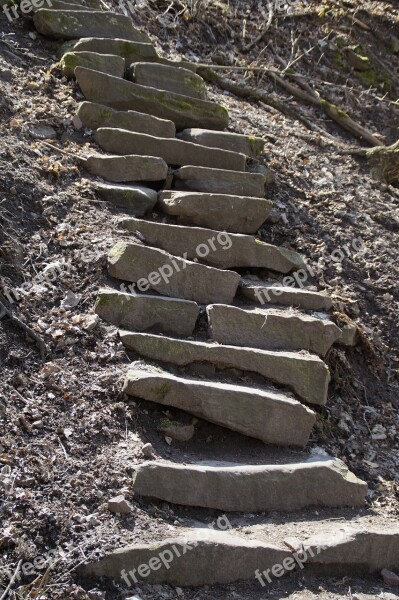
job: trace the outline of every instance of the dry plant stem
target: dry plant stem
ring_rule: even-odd
[[[313,105],[323,109],[327,116],[337,123],[341,127],[359,139],[367,142],[372,146],[381,146],[381,141],[374,136],[366,129],[357,123],[342,110],[330,103],[322,99],[315,94],[311,94],[290,83],[278,75],[275,71],[264,69],[265,74],[296,98],[307,104]],[[290,117],[301,121],[305,126],[309,128],[309,121],[291,108],[287,108],[284,104],[270,98],[268,94],[261,92],[249,86],[245,86],[223,78],[212,71],[217,66],[210,65],[207,70],[201,66],[197,71],[204,78],[215,83],[226,89],[243,97],[250,97],[256,100],[260,100],[273,107]],[[229,70],[235,70],[235,68],[226,66],[224,69]],[[260,70],[257,67],[247,70]],[[245,68],[239,67],[239,71]]]
[[[16,324],[30,337],[36,342],[39,348],[42,361],[49,354],[49,350],[41,337],[36,332],[17,317],[11,313],[11,311],[7,309],[5,305],[0,301],[0,311],[7,316],[10,320]]]
[[[269,30],[272,23],[273,18],[274,14],[273,4],[270,0],[268,3],[269,16],[265,26],[261,33],[251,42],[242,48],[242,51],[246,53],[248,52],[255,46],[260,42],[262,41],[268,30]]]
[[[4,591],[0,598],[0,600],[4,600],[7,598],[8,594],[12,587],[16,579],[21,568],[21,566],[23,562],[22,558],[18,563],[18,564],[14,573],[8,585]]]

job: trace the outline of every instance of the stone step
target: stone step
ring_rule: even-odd
[[[83,166],[93,175],[96,175],[109,181],[119,183],[141,181],[162,181],[166,179],[168,171],[166,163],[160,158],[144,156],[112,156],[108,155],[92,154],[82,159]]]
[[[104,557],[92,561],[79,569],[82,576],[89,577],[104,577],[131,587],[138,583],[159,584],[169,584],[173,586],[198,586],[236,582],[240,580],[254,580],[256,570],[271,569],[293,555],[287,548],[264,542],[251,541],[219,530],[212,530],[205,526],[182,531],[177,536],[146,544],[141,543],[119,548],[107,553]]]
[[[199,307],[196,303],[191,301],[152,295],[141,295],[125,293],[110,289],[103,289],[99,291],[94,311],[105,320],[117,326],[138,331],[152,330],[161,333],[173,333],[177,335],[190,336],[194,329],[199,313]]]
[[[125,211],[138,217],[144,216],[148,212],[152,211],[157,201],[157,192],[150,188],[140,186],[116,185],[101,183],[96,183],[96,190],[104,200],[112,203],[118,208],[124,209]]]
[[[162,91],[138,85],[129,81],[120,79],[81,67],[77,67],[75,74],[77,81],[86,99],[90,101],[106,105],[119,110],[135,110],[173,121],[178,129],[193,126],[202,123],[211,129],[224,129],[228,124],[229,119],[227,110],[222,106],[215,103],[186,97],[172,92]]]
[[[178,217],[178,222],[184,224],[192,224],[202,227],[206,227],[240,233],[255,233],[266,220],[271,212],[273,203],[267,199],[223,194],[212,194],[189,192],[165,191],[158,194],[158,205],[164,213]]]
[[[120,56],[109,54],[99,54],[87,51],[82,51],[78,52],[68,52],[64,54],[60,62],[60,65],[63,75],[71,79],[74,75],[75,69],[77,66],[84,67],[112,75],[121,78],[124,76],[125,68],[125,60]]]
[[[192,260],[197,259],[219,268],[244,267],[260,267],[274,270],[283,273],[305,266],[301,256],[293,251],[266,243],[252,236],[231,233],[196,227],[173,225],[131,218],[125,218],[120,221],[121,226],[131,232],[139,232],[148,244],[160,248],[172,254]]]
[[[137,584],[168,584],[172,586],[199,586],[232,583],[247,580],[261,586],[255,596],[265,597],[263,588],[277,582],[281,584],[281,577],[297,569],[298,577],[303,568],[309,581],[309,575],[336,577],[380,574],[382,569],[397,571],[399,567],[399,527],[395,524],[374,528],[368,524],[362,529],[355,523],[348,525],[344,523],[323,525],[329,529],[310,537],[306,533],[306,521],[297,525],[297,542],[295,547],[291,536],[286,542],[281,538],[272,543],[268,537],[264,542],[259,533],[252,539],[241,531],[234,530],[226,520],[219,521],[222,527],[217,529],[217,519],[212,525],[193,528],[179,528],[173,537],[146,544],[137,543],[114,550],[80,568],[80,573],[85,576],[106,578],[131,587]],[[309,598],[309,592],[297,593],[296,597]],[[252,585],[246,598],[254,598]],[[377,590],[381,588],[381,580],[376,581]],[[366,597],[366,594],[356,594],[356,598]],[[392,593],[389,598],[396,598]]]
[[[134,111],[118,111],[100,104],[88,102],[83,102],[78,105],[77,116],[81,122],[83,127],[95,130],[99,128],[117,128],[138,133],[144,133],[150,135],[158,135],[167,138],[175,138],[175,126],[173,122],[168,120],[158,118],[147,114]]]
[[[160,57],[151,43],[133,42],[129,40],[114,38],[116,39],[93,37],[86,37],[78,40],[74,40],[66,42],[61,46],[57,54],[61,56],[68,51],[90,51],[102,54],[106,54],[110,53],[118,55],[124,58],[126,62],[126,69],[136,62],[156,62],[180,68],[184,68],[193,72],[196,72],[196,65],[186,61],[173,61]]]
[[[180,409],[218,425],[260,440],[267,444],[286,446],[305,447],[316,419],[315,413],[290,396],[273,389],[222,383],[178,377],[162,369],[133,362],[127,374],[124,387],[124,393],[145,400]]]
[[[66,40],[88,36],[108,38],[121,38],[136,42],[149,43],[150,39],[147,35],[134,27],[130,18],[124,15],[108,11],[92,11],[88,12],[83,10],[70,11],[60,10],[40,9],[35,14],[33,19],[35,27],[39,33],[48,37],[58,39],[62,38]]]
[[[170,66],[162,64],[150,63],[143,62],[133,64],[128,72],[128,78],[137,84],[161,90],[174,92],[181,95],[204,100],[207,100],[207,90],[205,82],[201,77],[190,70]]]
[[[217,149],[212,149],[176,139],[164,138],[112,128],[99,128],[94,136],[97,143],[103,150],[116,154],[142,154],[148,156],[158,156],[164,159],[169,165],[180,166],[190,164],[202,166],[214,165],[227,170],[245,170],[246,164],[246,159],[244,155]]]
[[[236,152],[242,153],[250,157],[257,158],[262,152],[266,143],[264,139],[257,137],[228,132],[218,132],[194,128],[184,130],[178,134],[178,137],[183,140],[214,148],[220,148]]]
[[[313,317],[292,311],[286,311],[274,309],[262,309],[258,308],[247,310],[233,306],[216,304],[207,307],[207,311],[212,339],[220,343],[257,348],[268,350],[286,350],[295,351],[306,350],[324,357],[330,348],[341,336],[341,331],[335,324],[328,320]]]
[[[167,462],[147,462],[133,467],[133,491],[140,496],[152,497],[175,504],[212,509],[247,513],[277,511],[295,511],[313,507],[333,507],[364,506],[367,484],[356,477],[341,460],[322,457],[312,457],[308,461],[289,464],[263,465],[243,465],[234,463],[200,462],[196,464],[179,464]]]
[[[283,283],[290,280],[288,285],[279,285],[278,282],[267,284],[259,283],[245,279],[241,279],[239,291],[245,297],[261,305],[271,304],[298,307],[304,310],[315,311],[329,311],[332,307],[332,301],[330,297],[323,293],[292,287],[299,283],[292,277],[285,277]]]
[[[224,298],[224,302],[228,303],[232,302],[238,287],[240,276],[233,271],[224,271],[179,258],[161,250],[133,243],[120,242],[112,249],[109,255],[109,272],[111,276],[121,280],[137,283],[137,287],[140,292],[144,292],[151,288],[163,295],[191,300],[204,304],[208,304],[218,298]]]
[[[263,197],[265,192],[265,176],[259,173],[239,172],[219,169],[194,166],[185,166],[175,171],[174,176],[174,188],[178,190],[222,194],[226,194],[244,196]]]
[[[320,405],[325,405],[327,401],[327,394],[330,377],[328,367],[319,357],[303,352],[298,353],[269,351],[250,348],[216,344],[207,342],[176,339],[164,336],[126,331],[121,330],[119,333],[121,340],[126,347],[139,355],[147,358],[180,366],[185,366],[195,363],[210,363],[220,369],[235,369],[260,375],[270,381],[289,388],[303,400],[311,404]]]
[[[93,37],[86,37],[79,39],[65,42],[58,51],[58,55],[61,56],[67,52],[75,52],[88,51],[100,54],[110,54],[117,55],[125,59],[125,68],[128,68],[133,62],[140,61],[146,61],[150,62],[157,61],[159,57],[154,46],[150,43],[135,42],[125,39],[116,39]]]

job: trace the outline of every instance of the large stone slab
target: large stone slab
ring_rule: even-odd
[[[244,347],[240,347],[197,341],[175,339],[170,337],[124,331],[120,331],[119,335],[124,345],[138,354],[147,358],[180,366],[184,366],[194,363],[208,362],[221,369],[231,368],[260,375],[272,382],[288,387],[302,399],[311,404],[320,405],[325,405],[327,401],[327,392],[330,379],[328,367],[319,357],[303,352],[298,353],[269,351]]]
[[[263,198],[256,198],[223,194],[212,194],[189,192],[165,191],[159,193],[158,205],[164,213],[178,217],[178,222],[185,224],[190,224],[233,232],[244,233],[255,233],[266,220],[270,213],[273,203]]]
[[[197,586],[232,583],[241,580],[254,580],[255,572],[273,568],[292,556],[291,552],[281,547],[268,543],[253,541],[218,530],[206,528],[183,530],[179,537],[165,539],[147,544],[137,544],[112,551],[102,558],[86,565],[80,570],[84,576],[106,577],[131,587],[144,581],[150,584],[169,584],[173,586]]]
[[[105,320],[117,326],[138,331],[150,330],[163,333],[172,333],[189,336],[193,333],[199,313],[199,306],[194,302],[190,301],[151,295],[141,295],[125,293],[110,289],[104,289],[99,291],[94,311]]]
[[[222,194],[227,194],[245,196],[264,197],[265,188],[265,179],[264,175],[258,173],[242,172],[237,172],[219,169],[194,166],[185,166],[174,172],[174,188],[180,190]]]
[[[147,243],[163,249],[172,254],[194,260],[200,260],[219,268],[242,267],[259,267],[266,268],[283,273],[306,266],[299,254],[285,248],[268,244],[252,236],[222,232],[201,228],[166,224],[129,218],[120,221],[121,226],[132,232],[138,231],[145,239]]]
[[[368,574],[380,572],[383,568],[399,571],[399,526],[392,526],[383,530],[371,528],[366,530],[346,526],[333,533],[322,533],[302,541],[302,550],[307,558],[306,564],[308,569],[316,573],[336,576],[349,574],[354,575]]]
[[[144,63],[136,63],[132,65],[129,71],[129,78],[137,84],[171,92],[194,98],[205,100],[207,99],[207,91],[205,82],[201,77],[190,70],[162,64],[153,64],[142,62]]]
[[[304,447],[307,443],[316,418],[315,413],[291,397],[273,389],[236,385],[178,377],[158,368],[133,363],[127,374],[124,387],[124,393],[144,400],[178,408],[211,422],[251,437],[259,439],[265,443],[286,446]]]
[[[225,132],[218,132],[195,128],[183,130],[179,133],[178,137],[183,140],[214,148],[220,148],[236,152],[242,153],[250,157],[258,157],[262,152],[266,141],[261,138],[253,136],[248,136],[235,133]]]
[[[88,51],[103,54],[112,54],[117,55],[125,59],[125,67],[136,61],[158,61],[158,55],[153,45],[149,43],[134,42],[126,39],[116,39],[93,37],[85,37],[78,40],[69,41],[63,44],[57,54],[61,56],[66,52]]]
[[[68,78],[72,78],[76,67],[79,66],[103,72],[121,78],[124,76],[125,66],[125,60],[119,56],[110,54],[99,54],[87,51],[82,51],[80,52],[68,52],[64,54],[60,62],[60,66],[63,74]]]
[[[164,462],[147,462],[134,467],[133,488],[137,495],[152,497],[176,504],[228,511],[239,511],[247,513],[269,511],[287,511],[300,510],[311,507],[330,507],[363,506],[367,490],[367,484],[352,474],[341,460],[326,459],[320,458],[298,463],[273,465],[245,465],[226,463],[216,463],[179,464]]]
[[[210,129],[222,129],[226,127],[229,119],[227,110],[222,106],[215,103],[191,98],[170,92],[158,90],[142,86],[101,73],[80,67],[76,67],[75,76],[86,99],[90,101],[106,105],[119,110],[135,110],[173,121],[179,130],[202,123]]]
[[[341,333],[339,328],[329,320],[316,318],[298,313],[273,309],[256,309],[246,310],[232,306],[218,305],[207,306],[207,310],[212,338],[220,343],[259,348],[267,350],[306,350],[324,356],[330,348],[340,337]]]
[[[69,11],[71,10],[60,10],[40,9],[35,14],[33,19],[35,27],[39,33],[48,37],[57,39],[62,38],[66,40],[84,37],[122,38],[130,41],[147,43],[150,41],[147,35],[134,27],[130,18],[124,15],[108,11],[92,11],[88,12],[83,10]]]
[[[168,172],[168,168],[165,162],[160,158],[144,156],[116,156],[93,154],[82,159],[83,166],[91,173],[112,182],[156,181],[160,181],[165,180]]]
[[[96,190],[104,200],[109,202],[131,214],[140,217],[153,209],[157,200],[157,192],[150,188],[140,186],[116,185],[101,183],[97,183]]]
[[[100,104],[88,102],[82,102],[78,107],[77,114],[84,127],[94,130],[100,128],[117,128],[135,132],[161,136],[167,138],[174,138],[176,130],[173,122],[155,117],[147,114],[134,111],[118,111]]]
[[[209,166],[214,165],[220,168],[231,170],[245,170],[246,159],[244,155],[216,149],[211,149],[176,139],[164,138],[112,128],[99,128],[95,134],[97,144],[106,151],[116,154],[143,154],[149,156],[161,156],[169,165],[180,166],[190,164],[202,166]]]
[[[164,295],[192,300],[204,304],[214,301],[218,298],[223,297],[225,302],[230,303],[234,298],[240,278],[239,274],[232,271],[222,271],[177,257],[158,249],[152,248],[138,244],[121,242],[112,249],[109,255],[109,274],[118,279],[137,283],[138,290],[144,292],[151,288]]]
[[[265,305],[271,304],[298,307],[304,310],[315,311],[329,311],[332,306],[332,301],[330,297],[323,293],[292,287],[297,283],[293,277],[288,277],[283,280],[290,280],[290,285],[279,285],[278,283],[268,284],[259,284],[250,280],[242,279],[240,283],[240,291],[243,296],[250,299],[259,304]]]

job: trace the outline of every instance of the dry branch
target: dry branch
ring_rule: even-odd
[[[349,154],[354,156],[358,156],[366,158],[371,168],[372,175],[383,182],[389,184],[399,181],[399,140],[389,147],[381,146],[369,149],[363,149],[355,148],[340,152],[342,154]]]
[[[45,343],[39,334],[36,333],[32,328],[27,325],[17,317],[0,301],[0,313],[7,316],[11,321],[17,325],[30,337],[36,342],[39,348],[42,360],[50,353]]]

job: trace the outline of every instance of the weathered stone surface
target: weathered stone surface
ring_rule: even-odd
[[[156,181],[161,181],[166,179],[168,168],[165,162],[160,158],[144,156],[116,156],[93,154],[83,159],[83,165],[91,174],[96,175],[112,182]]]
[[[118,111],[100,104],[88,102],[82,102],[78,107],[77,114],[84,127],[94,130],[103,127],[113,127],[130,131],[152,135],[157,135],[167,138],[174,138],[176,130],[173,122],[146,114],[133,111]]]
[[[183,298],[206,304],[223,297],[226,303],[232,302],[236,292],[240,278],[239,274],[232,271],[223,271],[182,259],[161,250],[144,246],[138,244],[121,242],[112,249],[109,255],[109,274],[115,278],[137,283],[139,291],[147,291],[149,287],[161,294],[178,298]]]
[[[134,63],[129,71],[129,78],[137,84],[171,92],[194,98],[205,100],[207,99],[207,91],[205,82],[201,77],[190,70],[170,66],[162,64],[153,64],[142,62],[144,63]]]
[[[258,157],[262,152],[266,141],[256,136],[248,136],[235,133],[225,132],[218,132],[195,128],[183,130],[178,136],[181,139],[214,148],[220,148],[236,152],[242,153],[250,157]]]
[[[239,511],[247,513],[269,511],[290,511],[313,507],[329,507],[364,506],[367,485],[350,472],[345,464],[339,460],[321,458],[298,463],[275,465],[244,465],[212,462],[182,465],[164,462],[148,462],[134,467],[133,488],[136,494],[156,498],[176,504],[215,509],[223,511]]]
[[[75,74],[77,80],[86,99],[90,101],[107,105],[119,110],[135,110],[173,121],[179,129],[196,125],[202,123],[210,129],[222,129],[226,127],[229,119],[227,110],[222,106],[215,103],[191,98],[170,92],[157,90],[140,85],[81,67],[77,67]]]
[[[341,329],[341,336],[337,343],[344,346],[352,347],[356,346],[358,339],[358,329],[356,323],[346,323]]]
[[[149,156],[160,156],[170,165],[180,166],[190,164],[202,166],[214,165],[219,168],[235,170],[245,170],[246,159],[244,155],[216,149],[211,149],[177,139],[163,138],[111,128],[99,128],[94,136],[98,145],[106,151],[116,154],[143,154]]]
[[[122,494],[111,499],[107,502],[109,511],[118,514],[128,514],[132,511],[132,507]]]
[[[178,423],[169,422],[169,424],[167,419],[166,422],[161,424],[158,428],[165,436],[169,437],[174,440],[182,442],[186,442],[190,440],[194,435],[195,429],[193,424],[189,425],[185,425]]]
[[[272,208],[272,202],[263,198],[257,198],[220,194],[212,194],[189,192],[165,191],[159,193],[158,205],[166,214],[177,216],[179,222],[240,233],[255,233],[266,220]]]
[[[148,244],[161,248],[172,254],[190,259],[198,259],[218,268],[243,267],[261,267],[271,269],[285,274],[295,268],[300,268],[304,266],[302,258],[295,252],[263,242],[251,236],[221,232],[203,228],[172,225],[129,218],[120,221],[121,226],[132,232],[138,231],[142,234]]]
[[[242,346],[242,345],[269,350],[306,350],[324,356],[330,348],[340,337],[340,329],[331,321],[312,317],[298,313],[274,309],[256,309],[246,310],[231,306],[218,304],[207,307],[207,310],[212,338],[218,342],[222,343]]]
[[[150,188],[139,186],[117,185],[97,183],[96,189],[103,199],[115,205],[116,207],[124,209],[128,212],[138,217],[142,216],[153,209],[157,200],[157,192]]]
[[[195,302],[152,295],[141,295],[125,293],[110,289],[104,289],[99,292],[94,311],[105,320],[119,327],[124,327],[138,331],[152,330],[159,332],[190,336],[194,329],[199,313],[199,307]]]
[[[263,175],[257,173],[241,172],[237,172],[219,169],[194,166],[185,166],[174,172],[174,189],[201,192],[247,196],[252,196],[260,198],[264,196],[264,186],[265,180]]]
[[[134,27],[130,18],[124,15],[108,11],[93,11],[89,12],[81,10],[72,11],[41,9],[34,14],[34,24],[38,32],[48,37],[53,38],[73,39],[88,36],[108,38],[120,38],[136,42],[142,42],[147,43],[150,41],[147,35]]]
[[[135,42],[124,39],[116,39],[93,37],[86,37],[78,40],[70,41],[63,44],[57,54],[61,57],[65,52],[80,51],[88,51],[103,54],[112,54],[117,55],[125,59],[125,67],[127,67],[132,63],[138,61],[154,61],[158,60],[158,56],[154,46],[150,43]]]
[[[133,363],[127,374],[124,387],[124,393],[149,401],[178,408],[221,426],[261,440],[268,444],[304,447],[308,441],[311,430],[315,422],[315,413],[294,399],[274,389],[251,387],[177,377],[158,368]]]
[[[322,293],[307,290],[294,287],[274,284],[267,285],[263,284],[258,284],[249,280],[242,279],[240,283],[240,291],[242,295],[260,304],[272,304],[299,307],[305,310],[322,311],[326,311],[330,310],[332,306],[332,302],[331,298]],[[293,286],[296,281],[291,277]]]
[[[290,551],[268,543],[252,541],[217,530],[202,528],[191,528],[182,532],[179,538],[169,538],[159,542],[147,544],[137,544],[115,550],[99,560],[91,563],[80,569],[85,576],[107,577],[126,585],[126,581],[133,582],[132,573],[138,582],[144,581],[150,584],[169,584],[173,586],[198,586],[230,583],[241,580],[254,580],[255,571],[270,569],[292,555]]]
[[[325,405],[327,400],[327,392],[330,379],[328,367],[319,357],[303,352],[299,353],[289,352],[278,352],[210,343],[199,341],[181,340],[163,336],[123,331],[119,332],[121,340],[126,347],[140,355],[155,360],[183,366],[198,362],[209,362],[222,369],[231,368],[258,374],[273,382],[288,387],[301,398],[309,403],[317,405]]]
[[[68,52],[64,54],[60,62],[62,73],[68,78],[72,78],[76,67],[79,66],[110,74],[111,75],[122,78],[125,70],[125,60],[117,55],[107,54],[99,54],[92,52],[83,51],[79,52]]]
[[[383,568],[399,570],[399,526],[391,527],[384,530],[372,530],[361,530],[347,527],[345,532],[340,528],[338,532],[317,535],[303,541],[303,551],[307,557],[307,568],[318,573],[338,575],[352,574],[363,574],[379,572]]]

